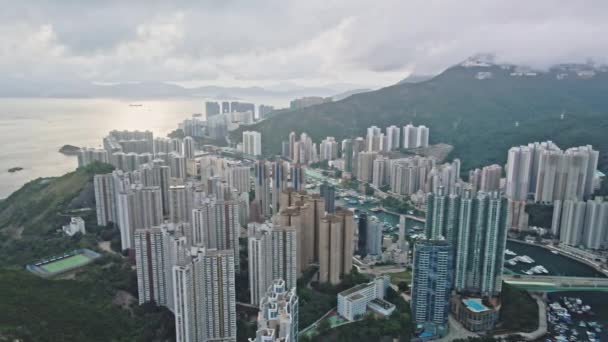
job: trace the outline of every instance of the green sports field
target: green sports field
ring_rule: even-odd
[[[87,263],[92,259],[86,256],[81,254],[77,254],[69,257],[40,266],[42,269],[50,273],[59,273],[71,268],[79,267]]]

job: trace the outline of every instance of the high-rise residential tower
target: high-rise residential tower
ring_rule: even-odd
[[[291,288],[296,286],[297,279],[299,272],[298,257],[298,246],[297,231],[295,227],[291,227],[281,226],[268,222],[261,224],[255,223],[251,224],[248,231],[250,287],[251,291],[251,304],[258,304],[265,291],[272,283],[273,279],[284,279],[285,283]]]
[[[270,174],[270,168],[269,164],[264,160],[257,160],[255,164],[255,201],[259,204],[260,208],[260,212],[263,217],[270,217],[272,213],[271,207],[271,203]]]
[[[236,300],[234,271],[235,263],[233,253],[229,251],[208,250],[194,247],[191,251],[191,261],[173,268],[176,342],[200,341],[204,342],[221,341],[236,342]]]
[[[256,131],[245,131],[242,133],[243,137],[243,151],[246,155],[255,156],[260,156],[262,153],[261,138],[261,134]]]
[[[415,244],[414,251],[413,282],[412,283],[412,313],[413,321],[417,324],[425,326],[432,326],[440,336],[444,335],[447,330],[449,308],[450,294],[452,287],[453,265],[452,248],[447,242],[439,240],[420,240]]]
[[[387,146],[387,151],[398,150],[400,146],[400,128],[396,126],[393,125],[386,128]]]
[[[193,159],[195,156],[195,147],[196,143],[192,137],[188,136],[183,139],[183,154],[186,159]]]
[[[96,175],[94,177],[94,187],[96,208],[97,220],[97,225],[102,226],[107,226],[110,222],[115,223],[117,222],[116,200],[115,199],[116,194],[115,192],[113,174]]]
[[[324,183],[320,185],[320,195],[324,198],[325,204],[325,211],[328,213],[334,213],[335,211],[335,186],[327,183],[328,182],[324,182]]]

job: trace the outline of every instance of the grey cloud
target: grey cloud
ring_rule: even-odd
[[[373,87],[397,81],[412,71],[423,74],[435,73],[474,54],[482,52],[494,53],[499,61],[525,64],[540,68],[562,62],[583,62],[591,58],[603,64],[608,54],[608,22],[604,19],[608,4],[604,1],[569,2],[546,0],[505,2],[496,0],[452,1],[396,1],[339,0],[283,1],[276,0],[180,1],[48,1],[0,2],[0,72],[11,77],[32,79],[75,78],[91,81],[200,81],[212,84],[236,80],[240,82],[289,82],[321,85],[335,82],[352,83]]]

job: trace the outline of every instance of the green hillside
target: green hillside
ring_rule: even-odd
[[[92,164],[88,166],[55,178],[39,178],[28,183],[0,203],[0,230],[7,234],[23,236],[44,234],[56,229],[66,222],[66,218],[58,215],[61,211],[68,209],[69,202],[81,193],[86,184],[92,182],[94,174],[112,172],[113,166],[106,164]]]
[[[565,79],[557,80],[557,74],[565,72],[555,70],[532,77],[519,77],[509,76],[512,71],[496,66],[467,68],[456,65],[429,81],[412,84],[399,84],[371,92],[354,95],[344,100],[285,112],[246,129],[261,131],[264,153],[280,153],[281,141],[286,140],[290,131],[307,132],[317,142],[327,136],[333,136],[339,139],[364,135],[367,127],[375,125],[383,128],[393,124],[401,126],[411,122],[416,125],[424,124],[430,128],[430,143],[444,142],[456,146],[451,156],[462,158],[464,170],[493,163],[505,163],[508,147],[529,142],[551,139],[563,147],[590,143],[602,152],[600,165],[603,170],[608,169],[608,141],[605,137],[608,127],[608,72],[599,72],[592,79],[583,79],[571,71]],[[491,72],[493,78],[482,80],[474,78],[478,72]],[[241,141],[240,130],[232,133],[232,141]],[[565,113],[565,118],[560,120],[560,113]]]
[[[0,270],[0,341],[104,341],[164,341],[174,335],[172,316],[168,310],[149,305],[126,310],[117,305],[111,305],[117,290],[128,285],[130,270],[128,266],[123,266],[119,260],[104,260],[104,265],[93,265],[87,273],[81,275],[75,280],[48,280],[37,277],[23,270]]]
[[[135,272],[122,256],[105,252],[99,249],[98,242],[116,239],[119,234],[117,228],[96,226],[95,210],[77,213],[86,221],[87,234],[68,237],[57,230],[68,221],[70,215],[67,211],[91,204],[92,196],[91,187],[94,174],[111,172],[112,165],[95,163],[59,177],[38,179],[28,183],[0,203],[0,341],[168,341],[174,337],[174,318],[168,310],[149,305],[137,306],[137,282]],[[89,248],[105,255],[64,280],[46,280],[33,275],[24,269],[24,265],[45,257],[61,254],[79,248]]]

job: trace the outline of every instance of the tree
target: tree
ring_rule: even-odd
[[[328,319],[324,319],[318,324],[317,328],[320,333],[324,333],[330,329],[331,329],[331,325]]]
[[[407,282],[405,281],[400,281],[397,286],[398,286],[399,291],[404,292],[408,290],[409,286]]]

